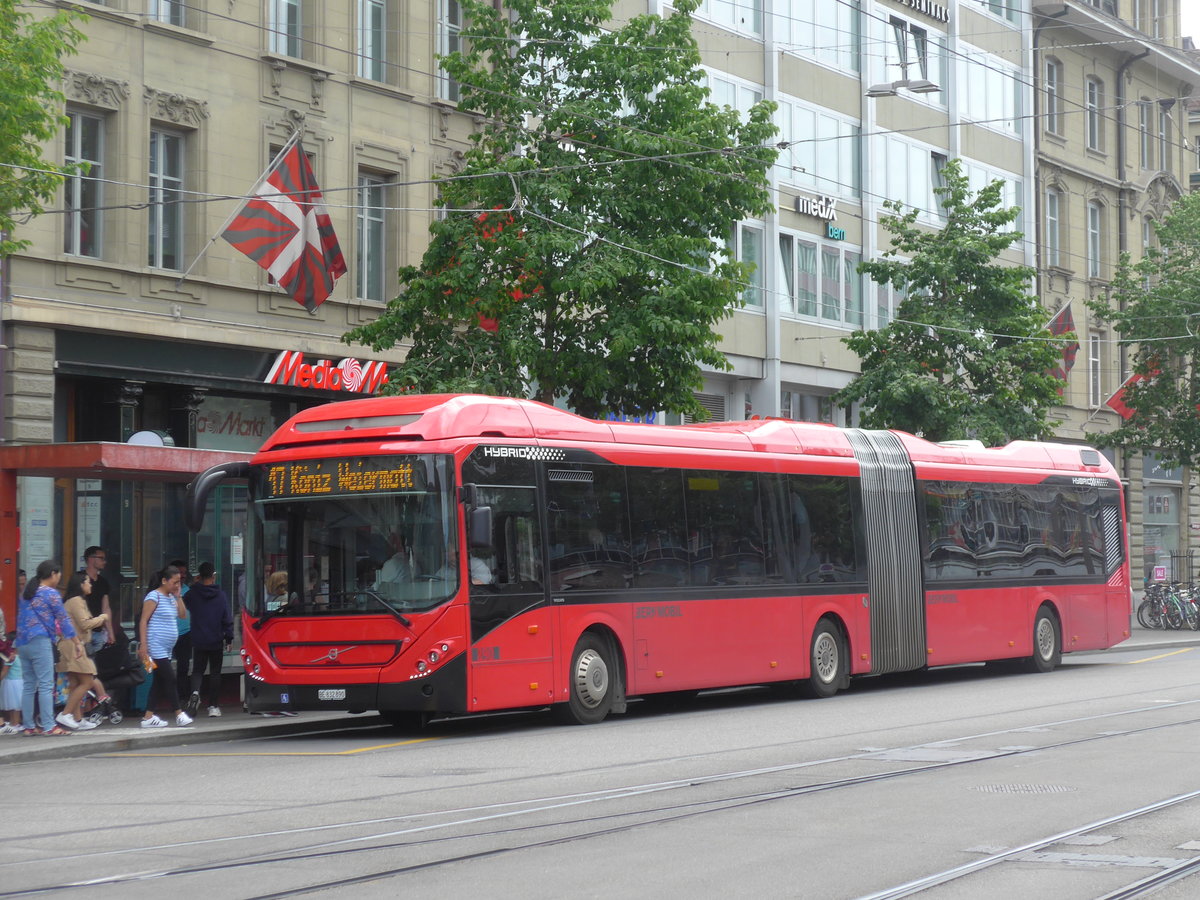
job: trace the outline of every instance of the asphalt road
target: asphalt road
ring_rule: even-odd
[[[515,898],[614,897],[996,897],[1100,898],[1127,886],[1176,875],[1157,897],[1199,896],[1200,880],[1188,868],[1200,855],[1200,647],[1134,648],[1074,657],[1051,675],[1016,674],[978,666],[862,681],[830,701],[800,700],[783,690],[734,692],[637,707],[596,727],[561,727],[534,713],[435,724],[417,737],[388,731],[372,719],[346,719],[346,728],[173,746],[147,746],[71,759],[33,759],[0,767],[0,896],[172,897],[413,896]]]

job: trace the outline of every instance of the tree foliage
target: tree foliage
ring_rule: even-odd
[[[700,367],[727,368],[713,326],[738,303],[750,269],[732,260],[724,245],[737,221],[771,209],[766,173],[774,160],[772,104],[759,102],[746,116],[709,102],[689,21],[698,0],[679,0],[671,16],[641,15],[618,27],[611,20],[611,0],[513,0],[500,7],[478,0],[463,0],[465,49],[442,60],[445,69],[461,86],[460,107],[480,114],[480,126],[460,172],[440,185],[445,214],[430,227],[432,239],[419,265],[400,269],[401,293],[376,321],[348,332],[346,338],[379,350],[411,341],[406,361],[391,378],[393,388],[427,391],[462,390],[554,400],[558,396],[583,415],[677,411],[704,415],[692,392],[701,385]]]
[[[902,429],[933,440],[976,439],[993,446],[1015,439],[1040,439],[1052,434],[1051,410],[1059,401],[1060,381],[1049,372],[1061,362],[1062,349],[1074,335],[1056,338],[1045,329],[1049,316],[1028,289],[1033,269],[997,263],[997,257],[1023,236],[1010,228],[1019,210],[1002,207],[1002,183],[997,181],[973,193],[956,159],[944,167],[944,186],[937,188],[944,223],[937,231],[919,223],[919,210],[904,211],[899,203],[884,204],[892,212],[881,220],[892,235],[892,243],[881,259],[862,263],[859,268],[879,284],[890,285],[905,295],[891,324],[874,331],[859,330],[843,340],[861,358],[861,375],[834,398],[842,405],[858,402],[864,427]]]
[[[63,95],[58,88],[64,75],[63,56],[73,53],[84,35],[74,24],[87,18],[76,11],[64,10],[45,18],[36,18],[15,0],[0,0],[0,164],[0,231],[10,235],[21,219],[43,212],[43,204],[52,200],[63,175],[79,171],[76,166],[59,166],[42,159],[42,144],[56,137],[66,121],[62,111]],[[0,256],[25,248],[29,242],[10,238],[0,242]]]
[[[1087,435],[1095,444],[1157,452],[1167,465],[1195,465],[1200,452],[1200,374],[1196,371],[1200,352],[1200,250],[1200,194],[1187,194],[1176,201],[1171,211],[1156,228],[1158,247],[1150,249],[1136,265],[1123,256],[1109,296],[1088,302],[1097,318],[1111,323],[1123,342],[1132,345],[1128,363],[1137,379],[1122,392],[1121,401],[1132,414],[1115,431]]]

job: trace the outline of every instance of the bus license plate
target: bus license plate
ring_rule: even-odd
[[[318,689],[318,700],[344,700],[346,697],[346,689]]]

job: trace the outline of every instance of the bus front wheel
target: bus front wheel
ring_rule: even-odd
[[[1052,672],[1061,662],[1062,645],[1060,627],[1054,613],[1047,607],[1043,606],[1038,611],[1033,628],[1033,654],[1028,661],[1029,668],[1034,672]]]
[[[844,640],[837,626],[828,619],[823,619],[817,624],[810,646],[810,674],[806,686],[806,693],[814,697],[821,698],[831,697],[842,687],[847,677],[847,653]]]
[[[616,671],[610,658],[610,652],[605,642],[595,634],[585,633],[578,642],[573,652],[569,673],[568,702],[554,706],[556,717],[566,724],[595,724],[601,722],[612,709]]]

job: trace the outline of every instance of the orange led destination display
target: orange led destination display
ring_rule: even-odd
[[[262,495],[271,498],[394,492],[424,489],[424,469],[416,467],[413,461],[399,461],[394,457],[375,458],[336,459],[285,463],[266,467],[263,471],[262,484]]]

